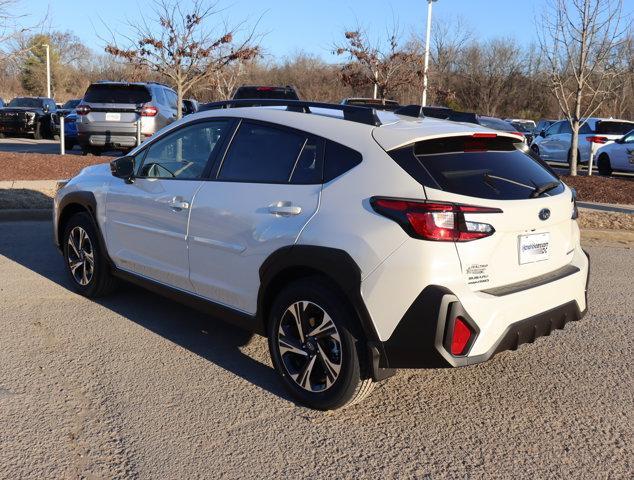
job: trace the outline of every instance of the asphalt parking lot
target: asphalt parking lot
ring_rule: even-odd
[[[588,247],[592,260],[590,311],[585,319],[519,350],[500,354],[487,364],[456,370],[403,371],[380,385],[365,403],[338,412],[320,413],[296,406],[281,389],[271,368],[264,338],[254,338],[177,304],[128,285],[112,297],[96,302],[71,293],[61,257],[52,246],[49,222],[0,223],[0,478],[417,478],[421,479],[532,478],[633,478],[632,414],[634,403],[633,367],[634,309],[631,274],[634,269],[634,255],[630,248]]]

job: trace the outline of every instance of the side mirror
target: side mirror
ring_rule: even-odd
[[[43,105],[42,109],[44,113],[49,113],[50,110],[48,105]]]
[[[125,156],[116,159],[111,162],[110,165],[112,175],[115,177],[124,179],[128,183],[132,183],[134,175],[134,158],[129,156]]]
[[[622,138],[620,138],[613,141],[618,144],[622,144],[625,143],[624,140],[623,136]]]

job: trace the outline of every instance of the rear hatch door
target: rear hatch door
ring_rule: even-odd
[[[140,117],[140,110],[144,104],[152,100],[151,94],[145,86],[136,84],[104,84],[92,84],[86,93],[83,103],[90,105],[90,111],[87,116],[87,120],[96,127],[101,125],[106,126],[112,126],[113,123],[119,123],[123,126],[131,127]]]
[[[475,240],[455,243],[466,281],[475,291],[524,281],[556,270],[571,262],[574,245],[574,230],[572,193],[546,164],[531,156],[526,146],[516,138],[486,133],[479,139],[479,134],[435,139],[414,144],[414,155],[427,178],[425,189],[427,200],[499,209],[498,213],[464,213],[464,221],[491,225],[495,231],[492,235]]]

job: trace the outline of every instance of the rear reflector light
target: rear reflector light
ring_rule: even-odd
[[[483,238],[493,235],[496,230],[489,224],[465,220],[465,214],[482,214],[503,213],[500,209],[494,208],[455,204],[373,197],[370,203],[376,212],[395,221],[412,237],[425,240],[440,241],[466,242]]]
[[[454,321],[454,326],[451,341],[450,353],[455,356],[458,356],[464,354],[472,335],[472,332],[466,321],[461,317],[457,316]]]
[[[77,114],[80,115],[85,115],[89,114],[91,110],[90,106],[86,105],[79,105],[76,109]]]
[[[608,139],[607,137],[599,136],[588,136],[590,137],[586,137],[586,139],[587,141],[592,143],[603,144],[607,143]]]
[[[157,115],[158,114],[158,110],[156,107],[152,106],[144,106],[141,110],[140,115],[146,117],[153,117]]]

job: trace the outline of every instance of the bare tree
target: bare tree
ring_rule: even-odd
[[[614,89],[621,77],[613,67],[613,55],[625,36],[621,26],[622,18],[622,0],[551,0],[540,20],[540,41],[542,53],[547,61],[550,77],[551,89],[557,100],[561,110],[570,123],[573,131],[570,153],[570,175],[575,176],[577,172],[579,132],[587,118],[595,114]]]
[[[422,76],[422,59],[418,52],[401,46],[396,26],[388,35],[387,47],[383,48],[372,44],[367,35],[359,29],[345,33],[346,43],[335,46],[335,54],[340,55],[347,55],[349,62],[341,68],[341,77],[344,83],[355,88],[361,88],[368,85],[376,86],[380,98],[384,101],[389,94],[395,94],[399,88],[408,85],[416,78]]]
[[[225,25],[221,28],[211,30],[206,27],[220,12],[217,3],[209,3],[204,0],[193,0],[189,11],[184,12],[181,8],[178,0],[154,0],[155,14],[154,29],[146,23],[139,25],[129,23],[132,35],[123,38],[129,43],[128,47],[120,48],[114,40],[106,48],[106,52],[137,67],[156,72],[171,81],[177,93],[179,107],[186,94],[203,81],[212,81],[221,72],[231,65],[252,59],[259,54],[259,47],[254,44],[254,33],[253,29],[240,43],[234,40],[243,23],[233,27]],[[181,108],[177,108],[178,118],[182,116]]]

